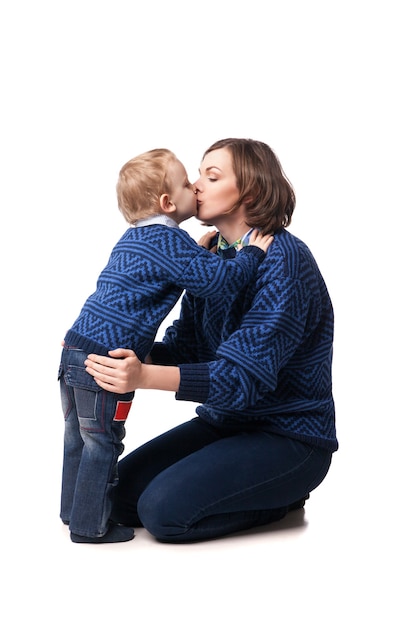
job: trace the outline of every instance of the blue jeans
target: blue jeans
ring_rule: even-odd
[[[201,541],[273,522],[284,517],[293,504],[304,497],[321,483],[328,471],[331,461],[331,452],[284,436],[263,431],[236,431],[211,426],[198,417],[151,440],[119,461],[119,482],[114,493],[112,520],[130,526],[143,526],[160,541],[174,543]]]
[[[100,537],[106,534],[112,505],[112,492],[118,480],[117,469],[117,461],[124,448],[122,441],[125,435],[125,422],[135,393],[120,395],[107,392],[100,388],[85,370],[84,362],[88,355],[81,350],[65,346],[62,353],[59,375],[62,405],[65,421],[63,470],[61,500],[61,519],[69,525],[71,532],[88,537]]]

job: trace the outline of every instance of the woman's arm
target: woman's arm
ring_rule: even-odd
[[[122,394],[139,389],[154,389],[177,392],[180,384],[180,369],[175,366],[162,366],[141,362],[132,350],[118,349],[109,352],[109,357],[97,355],[89,355],[85,362],[86,370],[95,380],[99,386],[108,391],[115,393]]]
[[[275,388],[280,370],[294,353],[303,335],[309,299],[298,281],[292,281],[292,289],[287,289],[287,303],[278,285],[268,284],[268,303],[277,298],[280,305],[267,310],[264,298],[256,299],[252,308],[246,315],[240,328],[218,347],[215,358],[205,362],[184,363],[180,366],[156,365],[140,362],[132,350],[120,349],[108,353],[112,358],[91,354],[85,363],[87,371],[104,390],[121,394],[138,389],[155,389],[175,392],[178,399],[204,403],[209,397],[211,406],[226,406],[230,409],[240,409],[254,404]],[[295,317],[293,313],[297,302],[302,302],[302,310]]]

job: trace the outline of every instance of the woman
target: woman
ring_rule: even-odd
[[[119,478],[112,515],[113,521],[130,526],[143,526],[160,541],[176,543],[205,540],[280,520],[290,510],[302,507],[306,498],[325,478],[337,446],[331,373],[333,333],[333,309],[325,284],[314,259],[306,245],[287,231],[295,205],[295,195],[273,151],[264,143],[248,139],[226,139],[214,143],[203,156],[199,178],[195,184],[199,220],[218,229],[217,253],[227,258],[234,255],[235,248],[246,243],[252,228],[274,233],[274,240],[258,270],[257,278],[234,299],[213,297],[205,300],[184,294],[180,317],[166,332],[163,341],[154,345],[148,363],[140,363],[132,351],[120,349],[109,353],[113,359],[90,354],[85,367],[102,388],[122,394],[138,388],[174,391],[177,399],[198,402],[197,417],[144,444],[119,462]]]

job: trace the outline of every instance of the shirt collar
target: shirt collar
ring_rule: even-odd
[[[248,245],[251,233],[252,233],[253,229],[250,229],[248,232],[231,244],[229,244],[225,238],[219,232],[218,243],[218,250],[225,250],[231,248],[237,249],[239,245],[245,246]]]
[[[179,226],[173,219],[166,215],[162,214],[156,214],[147,218],[141,219],[136,221],[132,226],[135,227],[141,227],[150,225],[159,224],[171,227],[179,228]]]

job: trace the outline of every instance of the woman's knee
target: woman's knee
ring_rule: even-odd
[[[187,532],[187,527],[181,520],[180,510],[174,493],[168,492],[165,488],[154,485],[150,485],[142,494],[138,501],[137,508],[138,516],[144,528],[151,534],[160,541],[169,542],[176,542],[177,538]]]

